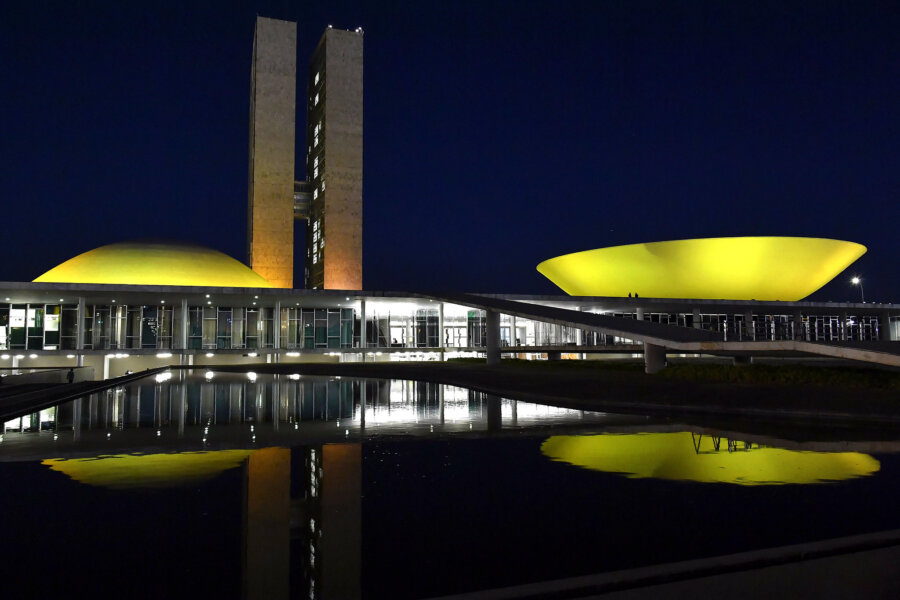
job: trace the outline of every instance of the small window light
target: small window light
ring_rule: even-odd
[[[205,296],[206,298],[210,298],[210,294],[206,294]]]
[[[64,300],[65,299],[61,298],[60,297],[59,302],[64,302]]]

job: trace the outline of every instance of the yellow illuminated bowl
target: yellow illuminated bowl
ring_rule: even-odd
[[[880,470],[880,462],[870,455],[853,452],[810,452],[758,446],[745,451],[740,443],[736,451],[728,452],[728,440],[722,439],[717,451],[712,437],[703,436],[698,439],[689,432],[657,433],[550,437],[541,446],[542,453],[550,459],[588,469],[621,474],[629,478],[641,479],[647,478],[708,483],[725,483],[749,486],[763,485],[810,484],[838,481],[872,475]]]
[[[256,288],[272,288],[272,284],[242,263],[218,251],[206,247],[181,243],[159,242],[127,242],[103,246],[81,254],[53,268],[34,280],[36,282],[149,285],[200,286]]]
[[[822,287],[866,252],[865,246],[852,242],[819,238],[783,237],[732,237],[695,239],[634,244],[583,251],[549,259],[537,265],[537,270],[570,295],[618,297],[636,294],[643,297],[669,298],[740,299],[795,301],[804,298]]]

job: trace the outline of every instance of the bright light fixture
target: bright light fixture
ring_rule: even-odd
[[[211,371],[207,371],[205,374],[205,378],[208,380],[210,380],[214,378],[214,373]]]
[[[168,358],[172,357],[172,353],[168,352],[161,352],[156,354],[157,358]]]
[[[248,378],[251,382],[255,382],[257,378],[257,374],[256,373],[251,371],[252,372],[248,372],[247,375]]]

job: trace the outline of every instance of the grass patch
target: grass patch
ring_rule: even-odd
[[[847,367],[829,367],[802,365],[748,365],[744,366],[691,364],[669,366],[658,374],[659,377],[691,381],[706,381],[736,383],[764,383],[769,384],[856,387],[896,390],[900,391],[900,372],[887,370]]]
[[[585,360],[533,360],[504,358],[501,363],[503,367],[536,369],[550,371],[595,370],[613,371],[644,372],[644,367],[642,359]],[[451,358],[447,362],[464,364],[485,365],[485,358]]]

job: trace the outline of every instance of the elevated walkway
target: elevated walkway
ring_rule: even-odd
[[[891,342],[835,343],[812,342],[797,340],[767,341],[723,341],[719,333],[698,329],[592,313],[471,294],[415,294],[415,296],[543,322],[589,330],[643,342],[649,373],[661,369],[658,349],[682,353],[720,354],[733,356],[812,355],[851,360],[900,368],[900,343]],[[512,350],[500,349],[506,353]]]

